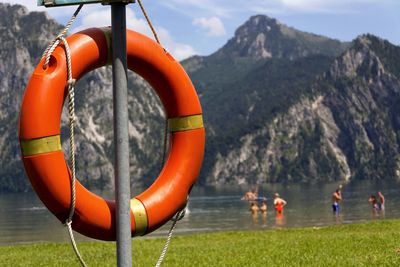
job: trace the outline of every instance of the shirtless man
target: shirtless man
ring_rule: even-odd
[[[247,192],[246,192],[244,196],[243,195],[242,200],[251,201],[252,201],[256,200],[257,196],[255,192],[252,192],[251,190]]]
[[[336,215],[337,214],[340,212],[340,206],[339,204],[342,199],[341,190],[341,185],[332,195],[332,205],[333,211]]]
[[[274,198],[274,203],[275,209],[277,213],[278,214],[282,214],[283,210],[283,207],[288,204],[287,203],[284,199],[280,198],[280,195],[277,193],[275,193]]]

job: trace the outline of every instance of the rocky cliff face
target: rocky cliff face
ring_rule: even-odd
[[[362,36],[349,43],[344,43],[324,37],[295,30],[265,16],[254,16],[237,30],[234,37],[216,53],[206,57],[193,57],[183,62],[197,89],[202,103],[207,131],[206,155],[199,183],[215,185],[272,182],[310,182],[359,179],[395,179],[400,177],[399,155],[400,129],[399,95],[400,85],[400,48],[376,37],[368,35]],[[17,137],[18,115],[22,94],[29,77],[47,44],[62,28],[43,13],[28,13],[24,7],[0,4],[0,92],[0,179],[0,190],[15,191],[29,190],[30,186],[23,174]],[[76,132],[78,175],[81,182],[90,188],[105,189],[113,187],[113,148],[111,75],[109,67],[105,67],[91,73],[78,82],[76,102],[78,118]],[[132,74],[129,82],[131,174],[133,185],[151,183],[159,170],[161,162],[163,133],[164,129],[163,110],[157,97],[146,82]],[[67,156],[67,119],[63,118],[62,133],[63,147]]]
[[[376,37],[367,35],[358,38],[353,42],[353,46],[334,62],[326,75],[326,79],[331,85],[331,89],[326,96],[326,105],[331,109],[337,124],[342,131],[338,143],[343,149],[352,172],[352,176],[361,179],[382,179],[399,177],[399,116],[397,104],[400,99],[399,65],[391,64],[392,60],[400,57],[400,48]],[[391,51],[391,55],[387,55],[387,51]]]
[[[15,190],[26,190],[28,183],[24,177],[24,173],[21,167],[18,142],[17,141],[17,126],[19,109],[22,95],[28,79],[36,64],[39,60],[40,54],[46,46],[49,39],[53,38],[53,34],[60,30],[60,26],[44,14],[35,12],[29,13],[26,8],[19,6],[13,6],[0,4],[0,103],[0,176],[1,178],[0,189]],[[38,30],[32,31],[33,27]]]
[[[261,183],[266,181],[291,182],[289,181],[306,182],[359,179],[398,179],[400,174],[399,167],[399,122],[400,116],[396,105],[400,99],[399,65],[393,63],[400,55],[400,48],[374,36],[366,35],[355,39],[349,49],[332,61],[329,68],[313,80],[305,91],[296,98],[286,111],[265,119],[265,125],[241,136],[237,145],[225,154],[215,152],[215,162],[209,174],[209,183]]]
[[[13,191],[23,191],[30,190],[29,182],[25,176],[21,162],[17,134],[19,110],[24,89],[45,48],[49,43],[62,28],[61,26],[41,12],[28,12],[24,7],[16,5],[0,4],[0,76],[0,159],[2,168],[0,170],[0,190]],[[113,187],[113,139],[111,71],[109,67],[105,67],[90,73],[78,82],[76,90],[76,106],[77,124],[76,128],[77,166],[79,180],[89,188],[105,189]],[[157,174],[161,163],[163,136],[163,113],[158,98],[144,80],[131,73],[129,78],[129,129],[131,152],[131,169],[132,185],[145,184],[151,182]],[[63,147],[68,160],[68,125],[66,109],[63,114],[62,135]]]

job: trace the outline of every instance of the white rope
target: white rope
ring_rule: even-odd
[[[74,251],[80,262],[82,266],[86,267],[87,266],[82,257],[77,247],[74,237],[72,229],[72,221],[75,209],[76,197],[76,189],[75,185],[76,181],[76,171],[75,154],[74,129],[75,122],[76,120],[75,115],[74,94],[75,84],[76,80],[72,78],[72,68],[70,52],[69,45],[64,37],[60,37],[60,40],[63,42],[65,49],[67,61],[67,68],[68,76],[67,74],[68,84],[68,102],[69,120],[70,140],[69,138],[70,148],[70,159],[72,176],[71,179],[71,203],[68,217],[65,224],[68,228],[68,231],[70,238]]]
[[[173,232],[176,226],[177,222],[181,220],[185,216],[186,210],[186,205],[183,209],[176,213],[176,214],[172,220],[173,222],[169,231],[167,238],[160,256],[155,266],[156,267],[160,267],[164,259],[168,248],[173,234]]]
[[[69,21],[64,29],[56,38],[47,48],[42,58],[45,57],[45,62],[42,68],[47,68],[52,54],[61,41],[64,45],[67,63],[67,79],[68,101],[69,122],[70,140],[69,138],[70,151],[70,155],[71,169],[72,175],[70,183],[71,189],[71,202],[68,217],[65,222],[65,224],[67,227],[72,246],[75,253],[80,262],[83,267],[87,267],[77,247],[72,228],[72,221],[75,210],[76,196],[76,186],[75,188],[76,180],[75,146],[74,137],[74,127],[76,119],[75,117],[74,92],[76,80],[72,76],[72,70],[71,55],[69,45],[67,41],[64,36],[67,32],[71,26],[77,15],[81,9],[83,5],[81,4],[75,12]]]
[[[80,262],[82,266],[87,267],[87,266],[80,253],[76,244],[76,241],[75,241],[73,232],[72,227],[72,221],[68,222],[66,224],[68,231],[71,243],[73,247],[74,251]]]

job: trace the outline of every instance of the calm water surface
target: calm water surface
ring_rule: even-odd
[[[400,182],[379,182],[361,181],[344,185],[342,211],[340,216],[333,216],[331,209],[331,195],[338,184],[312,185],[286,185],[276,184],[264,185],[260,190],[259,194],[268,198],[268,211],[266,216],[259,215],[254,217],[250,214],[248,203],[240,199],[248,188],[223,187],[219,188],[195,188],[191,195],[188,213],[183,220],[178,223],[175,233],[180,234],[228,230],[257,230],[281,227],[321,226],[334,224],[362,222],[373,220],[400,218]],[[43,241],[68,242],[66,230],[56,218],[45,208],[36,195],[32,194],[0,194],[0,245]],[[384,215],[377,215],[372,212],[368,200],[369,195],[376,194],[378,190],[382,191],[386,198],[386,210]],[[272,194],[277,191],[288,203],[284,212],[284,216],[280,218],[276,217],[272,207]],[[151,234],[150,236],[166,236],[170,223]],[[88,240],[88,238],[78,235],[77,240]]]

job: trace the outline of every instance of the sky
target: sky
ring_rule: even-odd
[[[179,60],[195,55],[208,55],[214,52],[224,45],[234,34],[235,30],[253,15],[263,14],[277,19],[282,23],[300,30],[314,33],[345,41],[350,41],[363,33],[370,33],[388,40],[393,44],[400,45],[400,0],[250,0],[244,1],[228,0],[143,0],[142,1],[157,31],[163,46]],[[99,4],[91,4],[84,6],[73,26],[71,31],[75,32],[90,27],[110,26],[110,8]],[[26,5],[30,11],[45,11],[60,23],[65,24],[78,6],[45,8],[37,7],[36,0],[1,0],[9,3]],[[144,33],[151,36],[150,30],[137,4],[129,4],[127,10],[127,26],[131,29]]]

